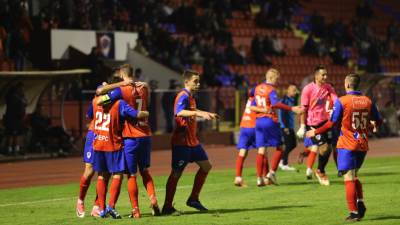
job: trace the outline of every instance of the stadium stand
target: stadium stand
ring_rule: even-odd
[[[199,71],[203,75],[203,87],[217,94],[216,98],[228,113],[235,109],[235,90],[243,90],[263,80],[265,71],[272,66],[277,68],[282,74],[280,84],[285,85],[292,83],[299,85],[309,75],[316,64],[323,64],[328,68],[329,78],[339,93],[343,93],[343,78],[348,72],[367,73],[400,71],[400,47],[399,2],[395,0],[347,0],[229,0],[213,1],[209,0],[115,1],[108,0],[100,1],[84,0],[66,1],[56,0],[40,6],[37,12],[33,13],[32,1],[23,0],[15,1],[3,0],[0,12],[0,71],[43,69],[65,69],[50,60],[50,29],[112,30],[136,32],[140,35],[135,50],[176,71],[191,68]],[[84,81],[84,89],[94,89],[99,81]],[[90,68],[97,68],[103,61],[94,55]],[[93,73],[100,71],[92,69]]]

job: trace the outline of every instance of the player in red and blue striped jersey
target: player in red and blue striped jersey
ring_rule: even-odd
[[[84,202],[87,191],[90,185],[92,178],[94,174],[93,165],[93,148],[92,146],[94,138],[95,138],[93,130],[94,130],[93,113],[93,108],[91,103],[86,114],[86,117],[91,120],[89,126],[88,131],[86,137],[83,156],[83,160],[85,164],[85,168],[83,173],[80,179],[80,183],[79,196],[77,202],[76,211],[76,215],[81,218],[85,217]],[[96,204],[93,208],[92,213],[93,216],[98,216],[98,207]]]
[[[277,114],[276,110],[279,109],[290,111],[297,113],[302,113],[303,111],[300,106],[295,106],[291,107],[280,102],[275,89],[275,85],[277,84],[280,74],[278,70],[271,68],[266,73],[266,82],[259,84],[255,90],[255,97],[252,103],[251,110],[256,111],[256,145],[258,152],[256,161],[257,163],[257,186],[265,186],[264,176],[262,178],[263,165],[263,161],[267,148],[275,148],[276,150],[273,155],[273,158],[271,162],[271,168],[266,178],[272,183],[277,184],[275,173],[277,169],[283,153],[282,150],[282,136]]]
[[[118,199],[122,180],[122,174],[125,170],[125,155],[122,149],[123,145],[122,130],[124,121],[129,118],[143,118],[148,117],[148,111],[137,111],[132,108],[123,100],[116,101],[104,106],[97,105],[99,99],[95,98],[93,101],[93,106],[95,118],[94,127],[95,138],[93,143],[94,155],[93,154],[94,162],[93,167],[96,172],[98,172],[97,189],[99,206],[101,211],[100,216],[105,217],[108,213],[114,218],[121,218],[117,211],[115,209],[115,205]],[[112,181],[110,191],[110,197],[108,206],[105,209],[106,184],[104,181],[104,176],[109,173],[112,173]]]
[[[256,113],[250,109],[252,101],[254,100],[254,93],[255,89],[253,87],[248,94],[248,98],[242,117],[240,125],[240,130],[237,148],[239,150],[236,161],[236,176],[234,182],[235,185],[240,187],[244,185],[242,177],[242,173],[244,161],[248,154],[248,150],[255,148],[255,131],[256,117]],[[268,161],[266,157],[264,157],[264,161],[263,178],[266,174],[268,169]]]
[[[345,85],[346,95],[341,97],[335,101],[332,115],[330,120],[323,126],[317,129],[310,130],[306,134],[307,137],[313,137],[325,132],[336,124],[341,124],[337,145],[338,159],[338,170],[342,172],[344,179],[346,190],[346,198],[350,214],[345,220],[357,221],[364,217],[366,209],[363,199],[363,194],[362,185],[358,177],[358,171],[362,165],[368,149],[368,135],[371,130],[376,130],[376,128],[381,122],[381,117],[376,107],[368,97],[363,95],[359,90],[360,78],[358,75],[351,74],[345,77]]]
[[[134,218],[141,218],[139,207],[138,198],[138,190],[136,176],[138,168],[151,203],[152,213],[155,216],[160,215],[160,212],[157,201],[154,183],[149,171],[151,158],[151,131],[147,118],[139,120],[126,120],[124,126],[122,134],[124,141],[124,147],[125,157],[128,173],[128,193],[130,198],[132,209],[131,216]],[[119,76],[125,81],[120,83],[110,85],[114,89],[105,96],[104,96],[107,101],[114,101],[119,99],[123,99],[132,107],[139,110],[147,111],[148,99],[148,87],[146,83],[140,82],[133,82],[132,66],[125,64],[119,67]],[[106,87],[98,90],[100,94],[109,87]]]
[[[183,73],[184,85],[185,88],[178,93],[175,99],[174,107],[174,111],[176,126],[173,133],[171,141],[172,149],[172,170],[167,181],[165,202],[162,211],[163,215],[180,214],[173,206],[173,201],[176,190],[177,184],[187,164],[194,162],[200,167],[196,174],[193,187],[191,194],[186,203],[189,206],[197,209],[201,211],[208,211],[199,201],[199,195],[203,185],[211,168],[211,166],[207,154],[198,140],[196,132],[197,126],[196,117],[200,117],[208,120],[217,119],[218,115],[217,114],[204,111],[197,109],[193,93],[198,91],[200,86],[200,79],[199,72],[188,70]]]

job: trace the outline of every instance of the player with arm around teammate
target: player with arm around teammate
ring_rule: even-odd
[[[152,214],[156,216],[160,215],[160,212],[156,195],[154,182],[149,170],[151,158],[151,130],[148,122],[148,118],[137,120],[128,120],[125,122],[122,134],[124,143],[124,148],[125,158],[128,174],[128,192],[130,199],[132,208],[131,217],[136,218],[141,218],[138,201],[138,190],[136,176],[138,168],[151,203]],[[119,75],[125,81],[117,83],[119,85],[110,85],[113,89],[105,96],[100,101],[114,101],[118,99],[123,99],[132,107],[139,110],[147,111],[148,103],[148,87],[146,83],[140,82],[133,82],[132,66],[125,64],[119,67]],[[101,93],[105,90],[110,90],[107,86],[101,90],[97,90]]]
[[[368,135],[371,129],[376,130],[375,126],[381,124],[381,117],[376,107],[368,97],[363,95],[359,90],[360,80],[360,76],[351,74],[345,77],[345,85],[346,95],[341,97],[335,101],[332,115],[329,121],[323,126],[317,129],[312,129],[306,133],[306,137],[313,137],[326,131],[336,124],[341,124],[340,133],[337,144],[338,162],[338,169],[343,174],[346,191],[346,199],[350,214],[346,219],[348,221],[358,221],[365,216],[366,208],[363,199],[363,190],[362,185],[358,177],[358,171],[362,165],[368,149]]]
[[[294,112],[298,114],[303,112],[300,106],[291,107],[280,102],[275,89],[275,85],[277,84],[280,74],[278,70],[271,68],[266,73],[266,82],[259,84],[255,89],[255,97],[252,103],[251,110],[256,112],[256,145],[258,152],[256,161],[257,163],[257,186],[265,186],[264,176],[262,178],[263,163],[263,159],[266,152],[267,148],[274,148],[275,150],[271,164],[271,168],[266,178],[273,184],[277,184],[275,173],[277,169],[283,153],[282,150],[282,135],[278,119],[276,110],[280,109]]]
[[[90,121],[88,131],[86,135],[83,156],[83,160],[85,164],[85,168],[80,180],[80,184],[79,195],[77,202],[76,209],[76,214],[79,218],[83,218],[85,216],[84,201],[91,182],[91,180],[94,174],[93,165],[93,141],[95,137],[94,129],[93,110],[93,106],[92,102],[90,102],[86,116]],[[97,199],[97,193],[95,203],[91,212],[91,216],[98,217],[100,216],[100,212]],[[104,176],[106,185],[108,182],[109,176]],[[100,85],[99,88],[108,84],[104,82],[103,85]],[[115,77],[115,71],[113,75]]]
[[[115,219],[122,218],[115,209],[115,205],[118,199],[120,191],[122,179],[122,174],[125,170],[125,156],[123,150],[123,143],[122,134],[123,122],[128,118],[143,118],[148,117],[148,111],[137,111],[132,108],[123,100],[119,100],[107,105],[101,106],[97,105],[98,97],[93,100],[93,106],[95,118],[94,131],[96,136],[93,143],[94,155],[94,169],[98,174],[97,187],[98,199],[100,210],[100,217],[105,217],[110,214]],[[109,204],[105,208],[106,184],[103,177],[108,173],[112,174],[112,181],[110,191],[110,195]]]

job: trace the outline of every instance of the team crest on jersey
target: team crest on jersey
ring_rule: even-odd
[[[353,135],[353,136],[355,139],[359,139],[360,138],[360,134],[358,132],[354,132]]]
[[[91,152],[87,152],[86,155],[86,156],[89,160],[91,157]]]

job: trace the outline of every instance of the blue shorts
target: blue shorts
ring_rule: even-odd
[[[239,141],[238,139],[237,149],[242,149],[249,150],[255,148],[255,128],[240,128]]]
[[[304,146],[307,148],[313,145],[314,145],[311,139],[306,137],[305,136],[303,143],[304,141]]]
[[[89,130],[86,136],[85,147],[84,145],[83,161],[86,163],[93,164],[93,142],[95,138],[95,134],[93,131]]]
[[[151,159],[150,155],[151,151],[151,137],[143,137],[139,138],[130,138],[124,139],[124,149],[123,149],[125,156],[125,166],[127,170],[130,174],[134,174],[137,173],[137,168],[139,165],[139,169],[142,170],[146,168],[150,167],[150,163]]]
[[[93,167],[96,172],[107,172],[112,173],[123,172],[125,169],[125,159],[123,150],[122,150],[111,152],[98,151],[94,150],[93,159],[94,157],[94,162]]]
[[[338,170],[341,171],[345,171],[350,170],[357,169],[361,168],[362,165],[366,155],[366,151],[352,151],[345,149],[337,149],[338,156],[337,160],[338,164]]]
[[[172,146],[172,169],[180,171],[183,171],[187,164],[190,163],[200,161],[208,160],[208,158],[207,154],[203,148],[202,145],[198,145],[194,147],[184,146]]]
[[[276,147],[281,146],[283,142],[282,139],[282,135],[279,123],[275,122],[270,118],[266,117],[256,118],[256,126],[255,131],[256,135],[256,146],[257,148],[264,147]]]

